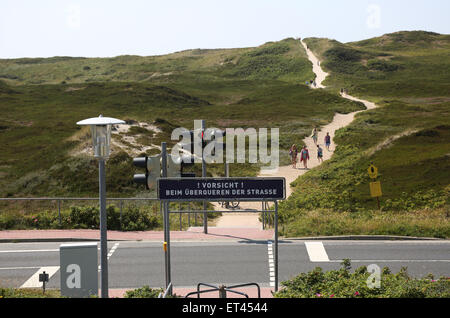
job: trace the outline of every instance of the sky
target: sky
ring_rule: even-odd
[[[76,0],[0,0],[0,58],[71,56],[96,57],[111,57],[121,55],[139,55],[144,56],[165,54],[188,49],[227,48],[258,46],[270,41],[277,41],[290,37],[325,37],[344,42],[357,41],[393,32],[408,30],[421,30],[450,34],[450,1],[446,0],[279,0]]]

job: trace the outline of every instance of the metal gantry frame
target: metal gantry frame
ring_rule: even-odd
[[[249,298],[248,294],[233,289],[238,288],[251,286],[255,286],[257,289],[257,298],[261,298],[261,293],[260,286],[256,283],[251,283],[241,284],[230,286],[220,285],[222,286],[216,286],[209,284],[203,283],[199,283],[197,286],[197,291],[191,292],[185,295],[185,298],[189,298],[189,296],[193,295],[197,295],[197,298],[200,298],[200,294],[205,293],[213,292],[214,291],[218,291],[219,293],[219,298],[226,298],[227,292],[231,292],[232,293],[241,295],[247,298]],[[204,290],[200,290],[201,285],[202,286],[210,287],[210,289]]]
[[[188,210],[190,212],[178,210],[170,210],[170,203],[176,202],[179,203],[179,201],[172,201],[167,200],[162,201],[164,226],[164,239],[165,267],[166,289],[169,290],[170,296],[172,293],[171,267],[170,240],[170,219],[169,214],[174,213],[233,213],[237,212],[242,213],[262,213],[263,221],[268,210],[268,202],[274,202],[274,271],[275,284],[274,288],[275,292],[278,291],[278,280],[279,282],[278,273],[278,201],[263,201],[262,202],[262,210],[235,210],[231,211],[225,210]],[[261,202],[260,200],[240,200],[240,202]],[[211,202],[234,201],[232,200],[211,200]]]

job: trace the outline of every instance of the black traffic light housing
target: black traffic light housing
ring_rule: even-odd
[[[135,174],[133,177],[133,181],[139,184],[144,184],[146,187],[146,189],[156,189],[156,185],[157,179],[161,177],[161,155],[158,155],[150,157],[139,157],[133,159],[133,165],[137,167],[146,169],[144,174]]]

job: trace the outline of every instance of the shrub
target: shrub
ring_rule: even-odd
[[[369,60],[367,65],[370,70],[375,70],[385,72],[392,72],[397,70],[400,68],[399,65],[394,64],[379,60]]]
[[[371,288],[368,286],[367,282],[371,274],[365,266],[358,268],[352,273],[350,272],[351,266],[350,260],[344,260],[340,269],[323,272],[321,268],[317,267],[308,273],[303,273],[292,279],[281,283],[283,288],[273,295],[278,298],[446,298],[450,297],[450,282],[449,277],[442,277],[436,281],[430,273],[427,277],[419,279],[414,278],[408,275],[406,268],[402,268],[398,274],[392,274],[388,267],[382,268],[380,279],[381,284],[379,288],[375,287]]]
[[[29,228],[44,229],[62,228],[69,229],[95,229],[99,228],[99,207],[87,206],[81,207],[77,206],[73,206],[68,210],[61,211],[61,224],[58,212],[46,211],[24,215],[17,213],[8,213],[0,214],[0,230],[13,229],[31,229]],[[156,215],[156,211],[152,211],[142,208],[131,206],[123,208],[121,220],[120,210],[113,205],[109,205],[106,209],[108,229],[112,230],[135,231],[151,230],[161,225],[160,217]]]
[[[132,290],[127,291],[124,296],[124,298],[157,298],[160,293],[164,292],[163,289],[153,289],[148,286],[144,286],[144,287]]]
[[[5,298],[61,298],[61,296],[59,290],[51,290],[53,289],[47,290],[44,294],[41,288],[26,288],[22,289],[10,288],[4,288],[0,287],[0,299]]]

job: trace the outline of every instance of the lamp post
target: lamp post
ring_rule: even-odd
[[[106,204],[106,193],[105,170],[105,163],[110,154],[111,128],[112,124],[124,124],[125,122],[121,120],[100,115],[99,117],[87,119],[77,122],[77,125],[87,125],[91,127],[93,141],[94,157],[98,159],[99,163],[99,188],[100,220],[100,237],[101,271],[101,298],[108,298],[108,273],[107,250],[107,227]]]

